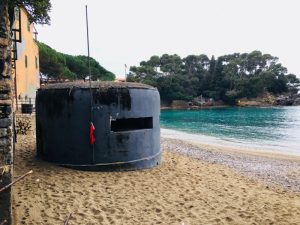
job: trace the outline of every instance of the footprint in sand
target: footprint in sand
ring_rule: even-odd
[[[83,212],[76,212],[76,216],[82,218],[83,218],[87,215]]]
[[[118,210],[120,214],[124,214],[125,212],[126,211],[122,208],[117,208],[117,210]]]
[[[161,213],[162,209],[158,208],[155,208],[155,212],[157,213]]]
[[[115,209],[111,208],[106,211],[110,214],[113,214],[117,211]]]
[[[100,210],[93,208],[91,210],[94,215],[98,215],[102,212]]]
[[[97,216],[96,218],[98,222],[103,222],[104,220],[103,216],[99,215],[101,216]]]
[[[234,220],[230,217],[225,217],[225,220],[228,222],[232,222]]]
[[[221,222],[221,219],[217,218],[213,220],[216,222],[219,223]]]
[[[116,224],[116,223],[112,217],[107,217],[108,220],[110,224]]]
[[[50,195],[55,198],[60,198],[60,196],[55,194]]]

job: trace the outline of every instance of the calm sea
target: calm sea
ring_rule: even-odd
[[[162,110],[161,115],[161,127],[171,129],[182,131],[188,133],[197,134],[203,138],[207,136],[208,140],[212,142],[221,140],[252,148],[268,150],[274,150],[293,154],[300,155],[300,107],[281,107],[259,108],[244,108],[232,107],[215,109],[193,110]]]

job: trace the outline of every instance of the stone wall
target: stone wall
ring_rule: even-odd
[[[13,144],[12,121],[13,116],[12,115],[13,108],[12,97],[13,90],[12,81],[11,58],[10,51],[11,50],[10,29],[7,5],[8,0],[1,0],[0,3],[0,188],[6,185],[11,182],[12,178],[12,174],[13,168],[12,169],[13,157]],[[4,220],[8,220],[6,224],[11,224],[11,190],[9,189],[0,194],[0,225]]]

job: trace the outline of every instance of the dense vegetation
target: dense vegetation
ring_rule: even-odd
[[[89,75],[88,60],[87,56],[73,56],[61,53],[56,51],[50,47],[43,43],[40,42],[38,43],[39,47],[40,69],[41,73],[49,78],[58,79],[58,80],[63,79],[75,80],[76,79],[83,79]],[[114,80],[115,76],[114,74],[110,72],[105,69],[94,59],[90,57],[91,72],[93,80]]]
[[[30,21],[39,24],[50,24],[50,20],[49,11],[50,11],[52,6],[50,0],[41,0],[37,1],[31,0],[4,0],[8,3],[9,11],[13,11],[15,7],[23,7],[27,10],[29,18]]]
[[[175,100],[190,100],[197,96],[212,98],[215,100],[221,100],[228,104],[234,104],[238,98],[248,97],[249,98],[258,96],[266,91],[277,94],[292,90],[297,91],[295,86],[299,86],[299,80],[294,74],[288,74],[287,69],[278,62],[278,58],[267,54],[263,54],[259,51],[252,51],[254,52],[241,54],[237,53],[221,56],[215,59],[214,56],[210,59],[205,55],[190,55],[182,59],[177,55],[171,55],[165,54],[161,56],[153,56],[147,61],[142,61],[138,67],[134,66],[130,68],[130,72],[127,78],[128,81],[142,82],[157,87],[160,93],[162,101],[166,103]]]

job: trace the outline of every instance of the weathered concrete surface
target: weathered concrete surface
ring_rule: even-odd
[[[123,84],[103,82],[93,82],[92,87],[92,99],[93,105],[91,109],[91,93],[84,83],[83,86],[70,84],[57,85],[41,89],[38,92],[36,101],[37,131],[37,152],[38,156],[46,160],[67,166],[72,166],[88,170],[128,170],[152,167],[159,164],[161,155],[160,146],[160,129],[159,125],[160,103],[160,98],[157,89],[143,85],[128,83]],[[89,127],[91,120],[95,127],[95,135],[96,141],[93,147],[89,142]]]
[[[0,71],[0,188],[6,185],[11,182],[12,178],[12,163],[13,157],[12,158],[13,151],[12,144],[12,134],[11,130],[12,122],[12,93],[12,75],[10,53],[11,40],[10,37],[10,27],[7,4],[9,0],[1,0],[0,3]],[[0,194],[0,225],[4,220],[8,220],[6,224],[11,224],[11,191],[12,190],[8,189]]]

